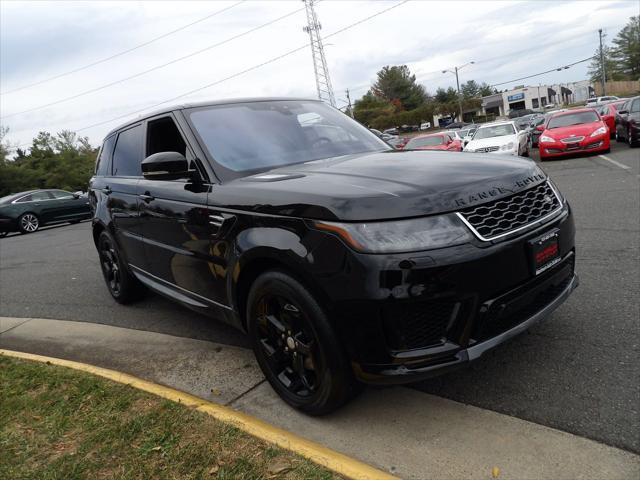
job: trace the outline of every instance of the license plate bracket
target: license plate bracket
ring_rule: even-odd
[[[532,265],[532,269],[535,275],[538,275],[558,264],[561,260],[559,248],[559,229],[553,229],[538,237],[529,241],[529,246]]]

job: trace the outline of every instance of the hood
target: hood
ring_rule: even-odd
[[[440,144],[442,145],[427,146],[417,147],[412,150],[446,150],[448,146],[447,144]]]
[[[544,131],[545,135],[558,140],[569,137],[578,136],[588,136],[604,124],[600,121],[594,122],[585,124],[571,125],[571,126],[548,129]]]
[[[516,142],[518,137],[514,134],[511,135],[507,135],[487,138],[485,139],[474,139],[469,142],[467,146],[474,149],[493,146],[501,146],[510,142]]]
[[[268,172],[245,177],[212,187],[209,204],[259,213],[327,220],[364,221],[421,216],[453,211],[506,196],[544,181],[547,177],[534,162],[528,159],[481,154],[428,151],[389,151],[352,155],[315,161],[274,169]]]

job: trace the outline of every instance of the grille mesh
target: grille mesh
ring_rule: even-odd
[[[491,146],[489,147],[485,147],[479,148],[474,151],[477,153],[487,153],[496,151],[500,150],[498,146]]]
[[[560,202],[548,183],[546,182],[537,186],[506,198],[486,203],[476,207],[465,209],[460,212],[468,223],[485,239],[489,239],[516,229],[536,221],[560,207]]]
[[[425,302],[397,304],[383,308],[383,322],[388,344],[392,349],[405,350],[425,347],[441,343],[446,335],[447,328],[454,312],[455,302],[448,300],[437,300]]]

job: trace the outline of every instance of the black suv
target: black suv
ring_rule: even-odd
[[[394,384],[412,382],[461,366],[551,314],[578,285],[574,270],[574,226],[569,205],[543,171],[530,159],[463,153],[395,150],[348,116],[318,101],[301,99],[254,99],[177,106],[123,125],[106,136],[91,183],[90,198],[94,211],[93,234],[107,286],[117,302],[132,302],[145,286],[198,311],[214,316],[247,332],[261,368],[274,389],[289,404],[311,414],[323,414],[345,403],[363,384]]]

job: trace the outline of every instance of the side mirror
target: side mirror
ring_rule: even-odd
[[[544,125],[538,125],[536,128],[537,131],[542,132],[546,129],[545,128]]]
[[[80,194],[76,192],[77,193],[73,193],[73,197],[74,199],[78,199],[80,198]]]
[[[171,180],[183,178],[190,178],[192,174],[188,167],[188,162],[184,155],[178,152],[167,151],[169,152],[159,152],[151,155],[144,159],[141,164],[143,177],[150,180]]]
[[[618,110],[618,112],[617,113],[621,115],[627,114],[630,112],[627,110]]]

